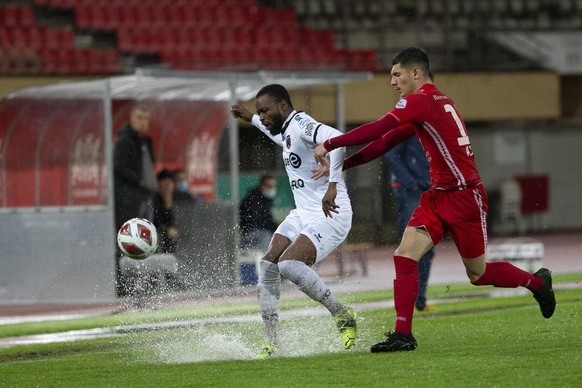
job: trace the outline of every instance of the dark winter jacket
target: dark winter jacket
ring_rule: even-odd
[[[140,203],[146,198],[153,195],[150,191],[139,184],[142,179],[142,143],[148,147],[153,162],[153,156],[152,141],[150,137],[141,137],[127,124],[120,129],[115,147],[113,160],[116,216],[116,224],[120,227],[126,220],[138,216],[138,211]]]
[[[255,187],[249,191],[247,195],[240,204],[240,229],[242,234],[248,233],[250,231],[258,229],[265,229],[274,232],[276,228],[276,224],[273,218],[271,210],[272,203],[273,201],[262,194],[259,187]]]

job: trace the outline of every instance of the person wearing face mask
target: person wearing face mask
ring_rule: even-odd
[[[153,222],[157,229],[159,238],[159,253],[170,253],[175,254],[177,245],[179,238],[179,232],[175,225],[174,202],[174,194],[175,190],[174,175],[171,171],[164,169],[157,174],[158,184],[158,191],[154,198],[154,215]]]
[[[177,169],[173,171],[175,185],[174,196],[174,200],[179,201],[189,201],[196,200],[196,198],[190,194],[189,189],[188,181],[186,172],[182,169]]]
[[[266,253],[272,234],[276,229],[277,225],[273,217],[271,210],[272,205],[277,193],[277,183],[275,177],[269,174],[266,174],[261,177],[258,185],[250,190],[242,201],[239,208],[240,220],[241,244],[243,248],[254,248]]]

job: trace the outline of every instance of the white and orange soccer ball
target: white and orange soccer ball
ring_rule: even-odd
[[[125,222],[118,231],[117,238],[118,245],[124,255],[132,259],[139,260],[145,259],[154,253],[158,246],[158,236],[156,228],[149,220],[141,218],[134,218]]]

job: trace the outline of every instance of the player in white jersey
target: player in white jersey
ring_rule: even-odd
[[[351,227],[352,209],[342,174],[344,148],[329,153],[330,167],[328,178],[317,172],[321,167],[315,162],[314,149],[329,138],[341,135],[340,131],[318,122],[305,113],[294,109],[288,91],[282,85],[272,84],[264,87],[257,93],[255,103],[257,114],[253,114],[242,105],[234,105],[231,110],[234,117],[250,122],[283,148],[283,158],[296,206],[279,226],[273,235],[267,252],[260,262],[259,275],[259,305],[265,326],[266,344],[257,358],[266,358],[272,355],[278,345],[277,325],[278,321],[278,304],[281,275],[296,284],[304,293],[327,308],[335,319],[344,348],[348,349],[354,345],[357,337],[357,317],[354,310],[340,303],[311,266],[323,259],[345,240]],[[322,207],[322,201],[327,203],[326,214]]]

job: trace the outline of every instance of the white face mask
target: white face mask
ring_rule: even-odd
[[[267,198],[269,199],[273,199],[276,197],[277,191],[276,189],[265,189],[267,190],[262,190],[262,194]]]

